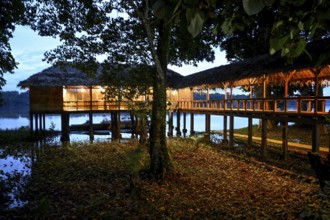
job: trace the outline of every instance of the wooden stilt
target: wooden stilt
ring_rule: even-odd
[[[61,133],[62,131],[61,140],[63,142],[68,142],[70,140],[69,137],[69,113],[63,112],[61,115]]]
[[[111,113],[112,122],[111,120],[112,126],[111,126],[112,128],[112,138],[113,140],[117,140],[120,139],[120,127],[118,118],[118,114],[116,111],[115,113]]]
[[[195,135],[194,126],[194,113],[190,113],[190,136],[194,136]]]
[[[234,116],[232,115],[230,115],[230,121],[229,136],[229,146],[232,147],[234,146]]]
[[[223,138],[224,140],[228,140],[227,133],[227,115],[224,115],[223,118]]]
[[[46,118],[45,114],[42,115],[43,119],[42,117],[43,121],[43,130],[46,130]]]
[[[262,151],[261,153],[263,158],[266,158],[267,156],[267,123],[268,119],[264,118],[262,120],[262,144],[261,149],[262,147],[261,151]]]
[[[181,122],[180,124],[181,120],[180,121],[181,117],[180,111],[177,111],[177,125],[176,132],[176,136],[180,137],[181,135]]]
[[[42,114],[37,115],[39,116],[39,128],[41,132],[43,129],[42,118]]]
[[[253,128],[253,126],[252,122],[253,124],[252,116],[249,116],[248,119],[248,146],[252,146]]]
[[[169,137],[173,137],[173,111],[170,110],[168,113],[168,135]]]
[[[320,140],[320,135],[321,125],[319,124],[313,124],[312,133],[312,152],[315,153],[319,154]]]
[[[286,160],[288,157],[288,122],[283,122],[282,135],[282,148],[283,158]]]
[[[205,114],[205,137],[208,139],[210,139],[211,127],[210,129],[211,119],[210,114],[206,113],[208,114]]]
[[[30,126],[30,133],[32,136],[33,132],[33,128],[34,130],[33,125],[33,114],[31,113],[29,114],[30,118],[30,122],[29,120]]]
[[[89,135],[90,141],[93,141],[94,140],[94,136],[93,121],[93,113],[91,112],[89,112]]]
[[[37,130],[39,130],[38,125],[38,114],[36,114],[34,115],[35,123],[35,133],[36,135],[40,132]]]
[[[186,122],[186,113],[183,113],[183,135],[185,138],[187,133]]]

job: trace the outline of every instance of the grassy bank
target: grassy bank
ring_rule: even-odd
[[[305,163],[304,169],[310,169],[302,173],[297,173],[293,170],[287,170],[242,153],[237,153],[226,147],[209,143],[200,142],[190,139],[169,139],[168,143],[173,160],[174,170],[173,174],[168,174],[162,182],[150,179],[146,171],[148,166],[148,149],[133,143],[97,143],[92,145],[79,143],[56,148],[52,147],[46,147],[37,152],[38,158],[33,167],[33,172],[25,193],[24,198],[30,202],[23,208],[2,212],[5,218],[40,218],[53,219],[64,218],[77,219],[88,218],[97,219],[101,218],[118,219],[170,219],[175,218],[212,219],[292,219],[314,217],[330,217],[330,211],[329,194],[320,193],[319,186],[307,163],[305,156],[300,154],[301,163]]]
[[[0,130],[0,144],[2,145],[15,144],[23,142],[32,142],[42,140],[46,138],[50,138],[58,134],[58,132],[53,130],[40,131],[38,135],[32,134],[31,133],[30,129],[27,127],[20,127],[22,128],[14,129]]]

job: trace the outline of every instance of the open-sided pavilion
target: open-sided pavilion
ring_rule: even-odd
[[[262,153],[265,157],[267,153],[267,120],[276,120],[281,122],[283,128],[282,145],[284,157],[288,154],[288,122],[298,122],[312,125],[312,152],[319,152],[320,140],[320,129],[323,124],[327,124],[328,106],[330,102],[330,97],[319,94],[320,88],[327,84],[330,77],[330,58],[326,56],[321,65],[315,64],[318,56],[330,50],[330,43],[326,41],[320,41],[307,46],[310,56],[302,56],[291,64],[278,55],[263,55],[242,61],[210,69],[183,77],[179,74],[169,70],[167,74],[168,78],[168,86],[167,97],[170,104],[169,109],[169,136],[173,134],[173,126],[172,113],[176,112],[178,117],[177,126],[177,135],[181,134],[180,116],[183,115],[184,119],[183,131],[186,132],[186,114],[191,113],[190,131],[192,136],[194,132],[194,114],[205,114],[206,134],[210,134],[211,115],[224,115],[224,123],[223,128],[225,139],[229,133],[229,145],[233,146],[234,124],[235,117],[248,117],[248,144],[252,144],[252,119],[257,118],[261,120],[262,138]],[[69,114],[78,113],[89,113],[91,123],[93,113],[108,112],[115,113],[129,111],[129,106],[125,104],[125,100],[108,100],[104,96],[105,85],[97,78],[91,78],[80,70],[69,66],[63,68],[51,67],[24,80],[18,86],[30,88],[30,126],[32,130],[44,129],[44,114],[62,114],[62,134],[69,135]],[[314,96],[289,96],[289,89],[291,85],[312,86],[314,92]],[[250,97],[246,99],[234,99],[232,90],[237,87],[244,87],[250,91]],[[283,97],[267,97],[267,87],[283,85]],[[224,89],[225,100],[209,100],[209,94],[211,89]],[[202,90],[207,92],[206,100],[194,100],[194,94],[195,90]],[[152,100],[151,94],[137,97],[133,100],[137,103]],[[256,88],[262,88],[260,97],[255,95]],[[229,117],[229,130],[227,130],[227,117]]]

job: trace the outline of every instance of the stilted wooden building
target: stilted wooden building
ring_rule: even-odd
[[[220,115],[224,117],[223,131],[224,137],[229,139],[229,145],[233,146],[234,134],[234,120],[236,116],[248,118],[248,144],[252,145],[252,119],[257,118],[261,120],[262,138],[262,155],[267,156],[267,129],[266,125],[268,120],[276,120],[281,122],[283,130],[282,143],[283,154],[286,158],[288,151],[288,122],[297,122],[309,124],[313,127],[311,136],[313,152],[319,152],[319,142],[321,124],[327,124],[328,106],[330,106],[330,96],[324,96],[320,93],[323,86],[327,86],[330,78],[330,59],[323,61],[322,65],[316,65],[317,56],[330,50],[330,43],[323,41],[313,43],[312,47],[307,48],[312,57],[302,56],[291,64],[278,55],[263,55],[231,64],[221,66],[193,74],[184,77],[172,71],[168,70],[168,83],[167,100],[170,104],[168,110],[169,114],[168,121],[169,126],[168,131],[169,136],[173,136],[173,112],[177,113],[177,135],[181,135],[180,118],[183,114],[183,133],[187,133],[186,122],[186,113],[191,114],[190,135],[194,135],[194,114],[205,114],[205,122],[206,134],[210,134],[211,115]],[[62,115],[62,133],[68,135],[68,115],[79,112],[92,113],[109,111],[110,112],[128,111],[129,107],[121,100],[108,100],[104,98],[104,90],[106,85],[102,85],[100,78],[90,77],[78,69],[68,66],[63,69],[59,67],[50,67],[22,82],[18,85],[30,88],[30,105],[31,129],[37,130],[44,127],[44,115],[58,113]],[[310,96],[295,95],[289,96],[289,86],[309,86],[313,89],[314,95]],[[232,90],[237,87],[243,87],[250,92],[250,97],[246,99],[234,99]],[[282,97],[267,96],[267,88],[281,85],[283,89]],[[220,89],[224,91],[225,100],[210,100],[209,95],[212,89]],[[194,92],[203,90],[207,94],[205,100],[194,100]],[[145,102],[152,99],[150,95],[135,97],[135,102]],[[259,95],[255,94],[258,89],[261,91]],[[229,118],[229,130],[227,130]]]

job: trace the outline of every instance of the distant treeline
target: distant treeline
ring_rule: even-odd
[[[7,115],[28,114],[29,112],[29,91],[19,93],[18,91],[3,91],[2,94],[2,101],[0,105],[0,116],[5,115]]]

